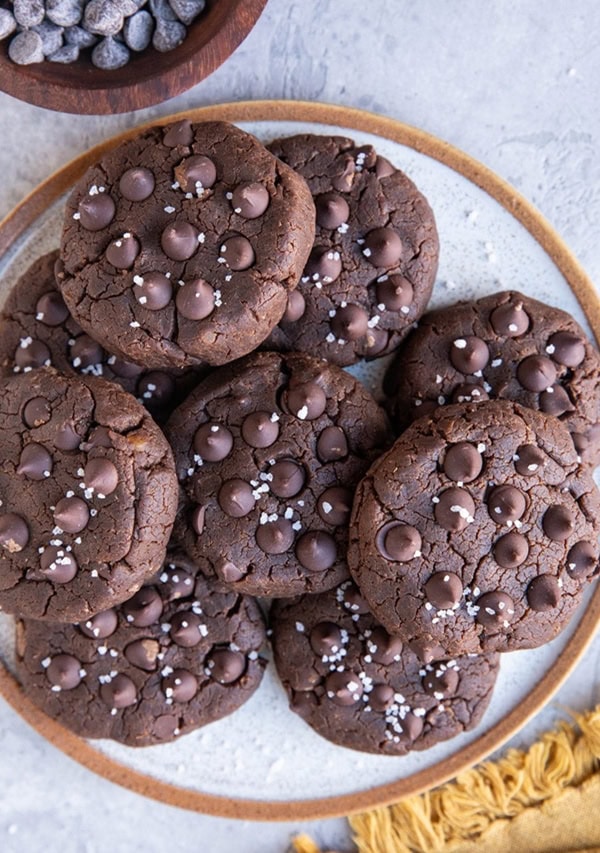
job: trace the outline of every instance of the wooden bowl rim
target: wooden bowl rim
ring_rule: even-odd
[[[551,668],[544,674],[526,698],[498,723],[450,757],[407,777],[355,793],[303,800],[267,801],[233,798],[189,790],[152,778],[98,752],[92,745],[48,717],[25,697],[17,681],[0,660],[0,693],[17,712],[47,740],[68,755],[97,774],[133,791],[169,805],[220,817],[262,821],[293,821],[332,818],[387,805],[439,785],[480,761],[507,741],[543,707],[572,671],[590,643],[600,622],[600,588],[596,588],[571,637]],[[47,207],[59,198],[104,152],[139,132],[142,127],[168,123],[186,117],[194,121],[221,120],[234,122],[279,121],[311,122],[375,134],[411,148],[451,168],[488,193],[522,224],[552,259],[577,297],[597,340],[600,336],[600,301],[591,280],[557,233],[534,206],[492,171],[465,153],[428,133],[390,118],[351,108],[320,103],[287,101],[253,101],[209,106],[158,119],[103,142],[64,166],[38,187],[0,223],[0,258]]]
[[[114,71],[95,69],[87,59],[67,66],[47,62],[24,66],[15,65],[8,57],[8,39],[0,43],[0,91],[36,106],[60,112],[92,115],[115,114],[147,108],[177,96],[203,80],[224,63],[250,33],[269,0],[219,0],[211,5],[201,17],[190,25],[186,39],[175,50],[163,53],[151,49],[133,55],[128,65]]]

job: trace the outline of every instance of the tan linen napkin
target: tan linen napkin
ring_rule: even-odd
[[[574,725],[562,722],[555,731],[545,733],[527,752],[511,749],[498,762],[486,762],[459,775],[455,780],[422,795],[408,798],[397,804],[349,818],[355,844],[361,853],[522,853],[600,853],[600,705],[584,715],[574,715]],[[298,836],[292,844],[296,853],[320,853],[308,836]]]

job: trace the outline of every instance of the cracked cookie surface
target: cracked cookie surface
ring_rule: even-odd
[[[56,622],[81,620],[130,597],[159,566],[164,557],[177,506],[177,483],[170,446],[148,412],[130,395],[114,384],[95,377],[64,376],[49,367],[6,380],[0,386],[0,608],[17,615]]]
[[[590,581],[598,574],[598,535],[600,527],[600,495],[588,471],[580,464],[567,429],[556,419],[505,400],[443,407],[411,424],[390,450],[375,463],[357,489],[351,523],[348,567],[375,615],[390,632],[401,637],[424,657],[533,648],[550,641],[566,626]]]
[[[66,275],[60,286],[66,302],[78,323],[116,355],[150,368],[226,363],[251,351],[263,341],[284,313],[288,292],[296,286],[314,237],[314,204],[305,182],[264,148],[253,136],[226,122],[194,123],[184,120],[173,125],[148,129],[104,156],[97,165],[88,170],[67,200],[61,249]]]
[[[264,620],[255,600],[226,590],[200,573],[195,565],[182,554],[171,550],[153,582],[141,588],[131,599],[77,625],[58,625],[25,620],[17,622],[17,669],[25,693],[44,712],[83,737],[110,738],[132,746],[143,746],[170,741],[233,712],[252,696],[261,681],[266,662],[259,654],[265,640]]]

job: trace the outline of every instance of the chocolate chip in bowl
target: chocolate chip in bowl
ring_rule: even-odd
[[[15,3],[13,10],[0,7],[0,90],[29,103],[53,110],[81,114],[111,114],[144,108],[175,96],[197,84],[221,65],[246,37],[262,13],[267,0],[190,0],[126,0],[118,3],[111,0],[49,0],[45,3]]]

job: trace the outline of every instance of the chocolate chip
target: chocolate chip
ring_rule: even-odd
[[[176,645],[185,648],[189,648],[198,644],[202,637],[201,629],[202,625],[199,616],[192,611],[178,611],[171,619],[169,633],[171,638]]]
[[[233,271],[242,271],[251,267],[255,261],[255,254],[251,242],[245,237],[239,233],[224,240],[220,248],[221,256],[225,261],[226,265]]]
[[[233,437],[231,431],[226,427],[212,421],[199,427],[195,432],[193,441],[194,449],[203,461],[214,462],[220,461],[226,458],[232,450],[233,444]]]
[[[166,256],[172,260],[177,261],[183,261],[187,260],[193,256],[199,246],[198,237],[198,231],[188,222],[181,220],[170,224],[165,227],[161,235],[161,246]]]
[[[139,202],[145,200],[153,193],[155,185],[155,180],[154,175],[150,169],[142,167],[132,167],[124,172],[119,181],[119,189],[123,197],[127,200],[133,202]]]
[[[41,426],[45,424],[50,420],[51,414],[51,409],[48,400],[42,397],[36,397],[31,399],[23,406],[22,417],[24,422],[27,427],[32,428]]]
[[[90,516],[89,509],[85,501],[75,496],[62,498],[56,505],[54,512],[54,520],[56,525],[63,531],[69,533],[78,533],[84,530],[88,523]]]
[[[165,133],[163,137],[163,144],[171,148],[180,146],[187,147],[191,145],[193,140],[193,131],[190,119],[183,119],[165,128]]]
[[[505,568],[515,568],[523,563],[529,554],[529,546],[526,537],[515,531],[511,531],[498,539],[493,546],[493,554],[496,561],[499,565]]]
[[[130,55],[128,48],[122,43],[112,36],[109,36],[102,39],[92,50],[91,59],[93,65],[104,70],[113,70],[124,66],[129,61]]]
[[[576,411],[565,389],[556,383],[555,385],[540,393],[539,401],[540,409],[546,413],[558,417],[566,413]]]
[[[287,306],[283,316],[281,322],[294,322],[300,319],[304,315],[306,308],[306,302],[304,297],[300,291],[296,289],[289,294],[288,297]]]
[[[595,573],[598,567],[598,556],[597,549],[591,542],[585,541],[580,541],[571,548],[567,556],[566,565],[567,571],[570,577],[577,579],[590,576]]]
[[[78,571],[78,565],[73,554],[67,551],[62,546],[47,546],[40,557],[40,568],[42,573],[48,577],[52,582],[61,584],[70,582],[76,575]]]
[[[524,513],[527,505],[525,495],[520,490],[513,486],[508,484],[503,484],[492,489],[487,499],[488,512],[493,520],[500,524],[505,524],[520,519]]]
[[[170,674],[163,678],[161,686],[164,693],[167,698],[179,703],[185,703],[191,701],[198,691],[198,682],[196,678],[193,674],[186,670],[178,668]]]
[[[450,668],[440,668],[444,665],[434,663],[432,672],[428,672],[422,679],[423,687],[426,692],[439,700],[443,700],[455,695],[459,682],[459,676],[457,670]]]
[[[30,535],[29,527],[26,521],[19,515],[12,513],[4,513],[0,515],[0,546],[10,553],[16,553],[22,551],[27,545],[29,541]]]
[[[349,489],[338,486],[333,486],[322,492],[317,501],[317,510],[322,520],[328,524],[336,526],[347,525],[352,507],[352,493]]]
[[[109,225],[114,218],[116,210],[115,202],[109,194],[105,192],[99,192],[94,195],[87,195],[82,198],[78,205],[79,221],[82,227],[89,231],[95,232],[103,229]]]
[[[449,447],[445,455],[443,465],[444,472],[452,481],[469,482],[474,480],[481,472],[483,465],[483,459],[480,453],[475,446],[468,442],[460,442]]]
[[[546,612],[555,609],[558,605],[561,595],[560,588],[557,580],[554,576],[547,574],[542,574],[532,579],[528,586],[526,593],[528,603],[532,610],[539,612]]]
[[[574,532],[575,526],[575,520],[572,513],[569,508],[563,505],[553,505],[547,509],[543,517],[542,524],[545,533],[552,541],[565,541]]]
[[[450,349],[450,361],[455,368],[462,373],[467,374],[473,374],[479,372],[488,364],[489,358],[489,350],[487,344],[480,338],[476,336],[464,336],[466,337],[454,339]]]
[[[145,406],[151,410],[168,405],[175,395],[176,391],[175,378],[163,371],[158,370],[145,373],[140,379],[137,384],[137,395],[143,402]]]
[[[471,383],[467,382],[459,385],[453,391],[451,399],[453,403],[478,402],[489,400],[489,395],[482,386],[477,383]]]
[[[53,460],[51,455],[46,448],[36,443],[32,443],[25,446],[21,454],[17,474],[24,476],[28,479],[34,481],[39,481],[43,480],[51,474],[53,466]]]
[[[54,439],[54,443],[57,448],[64,451],[72,451],[78,449],[81,443],[81,438],[76,431],[72,422],[70,421],[66,421],[59,426],[57,426]]]
[[[51,291],[43,295],[37,300],[35,311],[37,320],[47,326],[54,327],[62,325],[70,315],[63,298],[59,292],[55,291]]]
[[[83,479],[86,488],[94,490],[96,494],[106,496],[112,494],[118,486],[119,480],[119,476],[117,468],[109,459],[103,458],[95,458],[88,461],[85,467]]]
[[[530,323],[530,319],[528,315],[524,310],[521,303],[514,304],[509,302],[496,308],[491,312],[490,319],[491,325],[498,336],[517,337],[522,335],[529,329]]]
[[[397,274],[389,276],[386,280],[376,283],[376,293],[377,303],[383,305],[385,310],[394,311],[399,311],[403,308],[407,308],[412,304],[414,296],[414,291],[411,282],[403,276]]]
[[[100,697],[110,709],[122,709],[136,704],[137,700],[136,688],[134,682],[127,676],[120,672],[107,683],[103,683],[100,688]]]
[[[378,532],[376,538],[376,545],[378,550],[387,560],[401,562],[408,562],[420,554],[422,539],[419,532],[414,526],[392,521],[385,524]]]
[[[515,468],[518,473],[523,476],[532,476],[538,472],[544,465],[547,459],[546,455],[539,447],[530,444],[528,445],[521,445],[517,450],[515,461]]]
[[[461,531],[474,520],[475,505],[470,493],[461,488],[451,487],[442,492],[437,503],[434,503],[434,511],[435,519],[441,527],[450,532],[457,532]]]
[[[244,440],[249,446],[256,448],[264,448],[270,446],[277,440],[279,433],[279,426],[278,419],[274,419],[270,413],[266,412],[255,412],[246,416],[242,424],[241,433]]]
[[[477,622],[483,626],[492,628],[507,627],[506,623],[510,623],[514,614],[514,603],[511,597],[507,594],[501,591],[493,591],[482,595],[478,598],[476,603],[479,608],[476,617]]]
[[[157,622],[162,614],[163,608],[162,598],[154,586],[147,586],[141,588],[136,594],[122,605],[122,611],[127,622],[137,627],[147,627]]]
[[[238,478],[234,478],[225,481],[220,488],[218,494],[218,502],[222,510],[231,517],[238,518],[245,516],[254,509],[255,503],[252,488],[250,484]]]
[[[269,206],[270,200],[269,192],[263,184],[255,182],[243,183],[239,185],[233,190],[231,204],[235,212],[247,219],[255,219],[263,215]]]
[[[347,582],[343,588],[343,603],[346,609],[352,612],[352,613],[362,615],[370,613],[368,605],[355,584],[351,582]]]
[[[197,321],[204,319],[213,312],[215,305],[215,295],[211,286],[204,279],[198,278],[185,283],[178,288],[176,294],[176,305],[180,314],[187,319]]]
[[[422,661],[426,664],[428,664],[445,656],[445,651],[441,646],[423,638],[411,641],[409,646],[412,652]]]
[[[331,185],[340,192],[350,192],[354,181],[354,176],[356,172],[356,166],[352,155],[345,153],[340,156],[336,165],[338,169],[338,173],[331,178]]]
[[[51,684],[61,690],[70,690],[75,688],[81,683],[82,677],[82,666],[79,660],[73,656],[68,654],[54,655],[46,669],[46,677]]]
[[[330,534],[319,530],[310,530],[300,536],[296,544],[295,552],[298,560],[303,567],[310,571],[319,572],[325,571],[335,563],[337,556],[337,549],[336,542]]]
[[[221,684],[231,684],[238,680],[242,675],[246,668],[246,658],[241,652],[228,649],[216,648],[212,652],[207,659],[207,665],[210,673],[210,677]]]
[[[325,686],[326,696],[335,704],[341,706],[351,706],[359,702],[363,692],[362,684],[358,676],[351,672],[333,672],[328,675],[325,681]]]
[[[321,386],[311,381],[290,386],[283,394],[283,402],[287,410],[296,417],[301,420],[313,420],[319,417],[325,412],[327,403],[327,398]]]
[[[319,226],[326,229],[333,229],[337,228],[342,224],[348,221],[350,211],[349,206],[346,200],[338,194],[334,192],[328,192],[317,196],[315,199],[316,213],[316,221]]]
[[[224,559],[217,561],[216,568],[217,573],[221,576],[224,581],[231,584],[235,583],[245,577],[246,572],[238,567],[230,561]]]
[[[184,192],[188,192],[201,194],[202,190],[207,189],[213,186],[216,180],[216,168],[214,163],[211,159],[204,155],[193,155],[184,159],[175,167],[174,172],[175,179]]]
[[[304,276],[309,277],[310,281],[329,283],[335,281],[339,276],[342,270],[342,264],[339,251],[325,246],[314,246],[311,252],[304,270]]]
[[[583,361],[585,357],[585,343],[580,337],[570,332],[562,331],[553,334],[548,340],[546,351],[554,361],[569,368],[573,369],[579,366]]]
[[[368,329],[368,322],[369,318],[367,312],[360,306],[354,304],[350,304],[343,307],[338,308],[330,323],[333,334],[339,339],[346,341],[353,341],[357,340],[365,335]]]
[[[121,358],[117,357],[111,363],[112,372],[117,376],[124,378],[132,378],[140,375],[144,370],[141,366],[125,360]]]
[[[408,712],[402,721],[403,734],[412,742],[413,742],[419,737],[423,730],[424,726],[423,718],[417,716],[411,712]]]
[[[161,593],[164,600],[173,601],[189,596],[194,587],[194,576],[177,563],[170,563],[162,568],[160,575]]]
[[[283,459],[275,463],[270,469],[269,473],[271,476],[270,485],[270,489],[277,497],[286,498],[293,497],[300,493],[304,486],[306,477],[304,467],[292,460]]]
[[[140,251],[140,245],[137,239],[128,232],[121,237],[111,242],[107,248],[105,255],[108,262],[117,269],[130,269],[133,265]]]
[[[134,276],[134,283],[133,292],[137,301],[146,308],[150,310],[159,310],[166,307],[172,299],[172,285],[170,279],[162,273],[157,271],[150,271],[141,276]]]
[[[284,518],[279,518],[274,521],[268,521],[258,526],[255,537],[258,547],[264,552],[268,554],[281,554],[286,552],[292,546],[295,536],[291,521]]]
[[[149,672],[156,670],[160,649],[160,645],[156,640],[149,638],[144,638],[128,644],[124,650],[124,655],[128,662],[139,669]]]
[[[322,430],[318,437],[316,449],[319,460],[323,463],[334,462],[346,458],[349,452],[348,442],[345,434],[342,428],[334,426],[330,426]]]
[[[425,593],[429,602],[435,607],[439,609],[448,610],[453,609],[461,600],[463,593],[463,585],[458,575],[453,572],[435,572],[426,582],[424,586]]]
[[[198,536],[202,535],[204,529],[206,509],[206,506],[202,505],[197,505],[192,511],[190,519],[193,530]]]
[[[375,711],[384,712],[394,704],[394,690],[390,685],[382,683],[374,685],[369,695],[369,704]]]
[[[72,364],[77,370],[82,371],[87,368],[99,365],[104,361],[105,356],[105,352],[101,345],[86,334],[82,334],[75,338],[73,343],[69,346],[69,358]]]
[[[374,358],[381,353],[387,348],[390,335],[385,329],[380,329],[376,328],[369,328],[365,336],[365,356],[367,359]]]
[[[47,346],[41,341],[29,338],[22,340],[20,344],[15,351],[14,358],[15,367],[26,372],[30,370],[38,368],[51,363],[51,353]]]
[[[116,630],[118,626],[118,618],[115,609],[108,609],[97,614],[85,622],[79,624],[79,629],[87,636],[93,639],[105,639],[112,635]]]
[[[375,626],[368,638],[367,645],[368,653],[374,662],[388,666],[401,654],[403,646],[402,642],[398,637],[392,636],[381,626]]]
[[[338,652],[342,647],[342,636],[340,628],[332,622],[328,621],[324,621],[316,624],[310,631],[309,640],[312,649],[318,656],[331,656]]]
[[[551,360],[544,356],[536,355],[532,355],[523,359],[517,367],[517,378],[521,385],[527,390],[535,392],[540,392],[550,387],[554,384],[557,375],[555,366]]]
[[[363,251],[364,256],[376,267],[388,269],[397,265],[402,257],[403,251],[402,241],[398,233],[391,228],[387,227],[382,227],[371,230],[365,237],[365,241]]]

